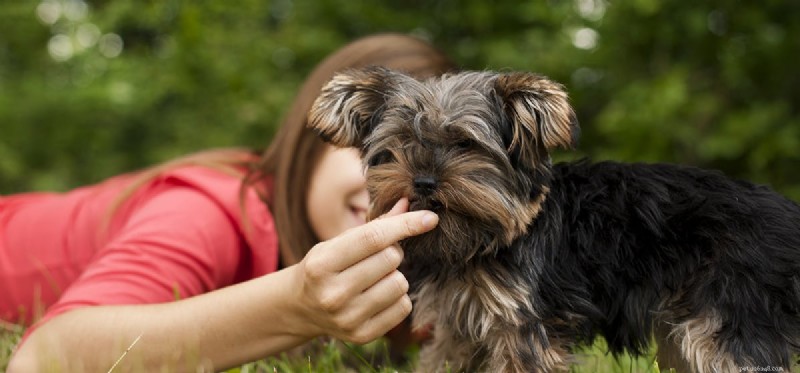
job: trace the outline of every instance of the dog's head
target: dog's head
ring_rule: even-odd
[[[367,183],[372,205],[370,213],[371,218],[387,212],[399,198],[408,196],[411,210],[427,209],[437,212],[440,218],[439,226],[429,233],[408,239],[403,243],[408,259],[444,260],[461,263],[477,255],[491,254],[526,232],[528,225],[538,213],[547,192],[550,170],[549,150],[558,147],[571,148],[576,141],[579,132],[574,113],[562,86],[542,76],[528,73],[461,72],[421,82],[399,72],[377,67],[340,72],[324,87],[309,114],[309,124],[327,141],[337,146],[360,148],[367,170]]]

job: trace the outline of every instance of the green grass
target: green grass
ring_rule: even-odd
[[[6,323],[0,320],[0,372],[5,372],[7,366],[14,347],[19,341],[23,332],[23,328],[15,325]]]
[[[304,356],[273,358],[243,366],[228,372],[299,372],[303,373],[320,372],[347,372],[372,373],[409,372],[414,365],[414,357],[417,351],[410,351],[410,362],[398,366],[385,364],[388,358],[386,345],[384,341],[377,341],[365,346],[354,346],[336,342],[331,342],[317,345],[311,348],[316,351]],[[654,357],[654,351],[646,356],[635,359],[628,356],[624,356],[617,360],[607,353],[607,349],[603,340],[599,338],[596,343],[578,352],[581,363],[571,368],[570,373],[660,373]]]
[[[371,373],[409,372],[413,366],[416,351],[409,351],[409,362],[398,365],[389,364],[387,345],[383,339],[363,346],[352,345],[339,342],[313,342],[302,351],[291,355],[285,354],[277,358],[270,358],[251,363],[227,371],[231,373],[276,373],[280,372],[315,373],[338,373],[342,372]],[[609,355],[603,341],[599,339],[595,344],[579,352],[580,365],[574,366],[569,372],[574,373],[660,373],[652,355],[635,359],[625,356],[617,360]],[[5,370],[14,347],[21,337],[23,329],[12,325],[0,324],[0,373]]]

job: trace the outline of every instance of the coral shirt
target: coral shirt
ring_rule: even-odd
[[[46,319],[76,308],[95,305],[159,303],[193,296],[275,271],[278,266],[278,241],[271,214],[254,190],[247,190],[241,203],[239,178],[218,171],[197,166],[188,166],[167,172],[144,185],[119,207],[114,216],[103,229],[109,207],[135,174],[122,175],[98,184],[77,189],[67,193],[31,193],[0,197],[0,320],[28,324],[41,318]],[[265,190],[271,190],[271,180],[266,180]]]

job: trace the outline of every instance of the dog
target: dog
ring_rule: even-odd
[[[399,198],[408,197],[411,210],[428,209],[439,214],[439,225],[431,232],[401,241],[405,256],[402,270],[410,281],[414,327],[433,325],[433,339],[420,350],[419,371],[549,372],[566,370],[575,362],[574,347],[590,344],[598,335],[604,337],[612,354],[644,355],[654,335],[661,355],[677,356],[674,366],[682,372],[731,372],[767,366],[790,371],[793,357],[800,349],[800,205],[764,187],[728,178],[719,172],[681,165],[578,161],[553,163],[550,155],[556,148],[574,149],[579,135],[578,121],[563,86],[539,74],[524,72],[463,71],[423,81],[378,66],[339,72],[322,90],[308,115],[308,125],[327,141],[339,147],[358,147],[365,163],[372,218],[388,211]]]

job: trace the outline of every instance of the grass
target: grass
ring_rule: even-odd
[[[5,372],[7,366],[14,347],[19,341],[23,332],[23,328],[16,325],[7,323],[0,320],[0,372]]]
[[[337,342],[331,342],[317,345],[311,348],[317,352],[304,356],[272,358],[242,366],[228,372],[293,372],[304,373],[331,372],[378,373],[411,372],[417,351],[410,351],[410,362],[402,365],[387,365],[387,348],[384,341],[378,341],[364,346],[354,346]],[[569,373],[661,373],[654,357],[654,351],[647,356],[636,358],[624,356],[617,360],[607,353],[607,349],[603,340],[599,338],[596,343],[578,352],[581,363],[572,367]]]
[[[304,352],[291,355],[284,354],[280,357],[269,358],[226,371],[230,373],[338,373],[342,372],[365,373],[378,373],[409,372],[413,366],[416,351],[409,351],[409,362],[398,366],[388,363],[388,348],[385,341],[381,340],[362,346],[351,345],[339,342],[316,342],[309,345]],[[570,373],[659,373],[658,367],[652,354],[636,359],[624,356],[617,360],[609,355],[601,338],[596,343],[578,352],[581,363],[570,369]],[[23,332],[23,328],[0,322],[0,372],[4,372],[12,352]]]

